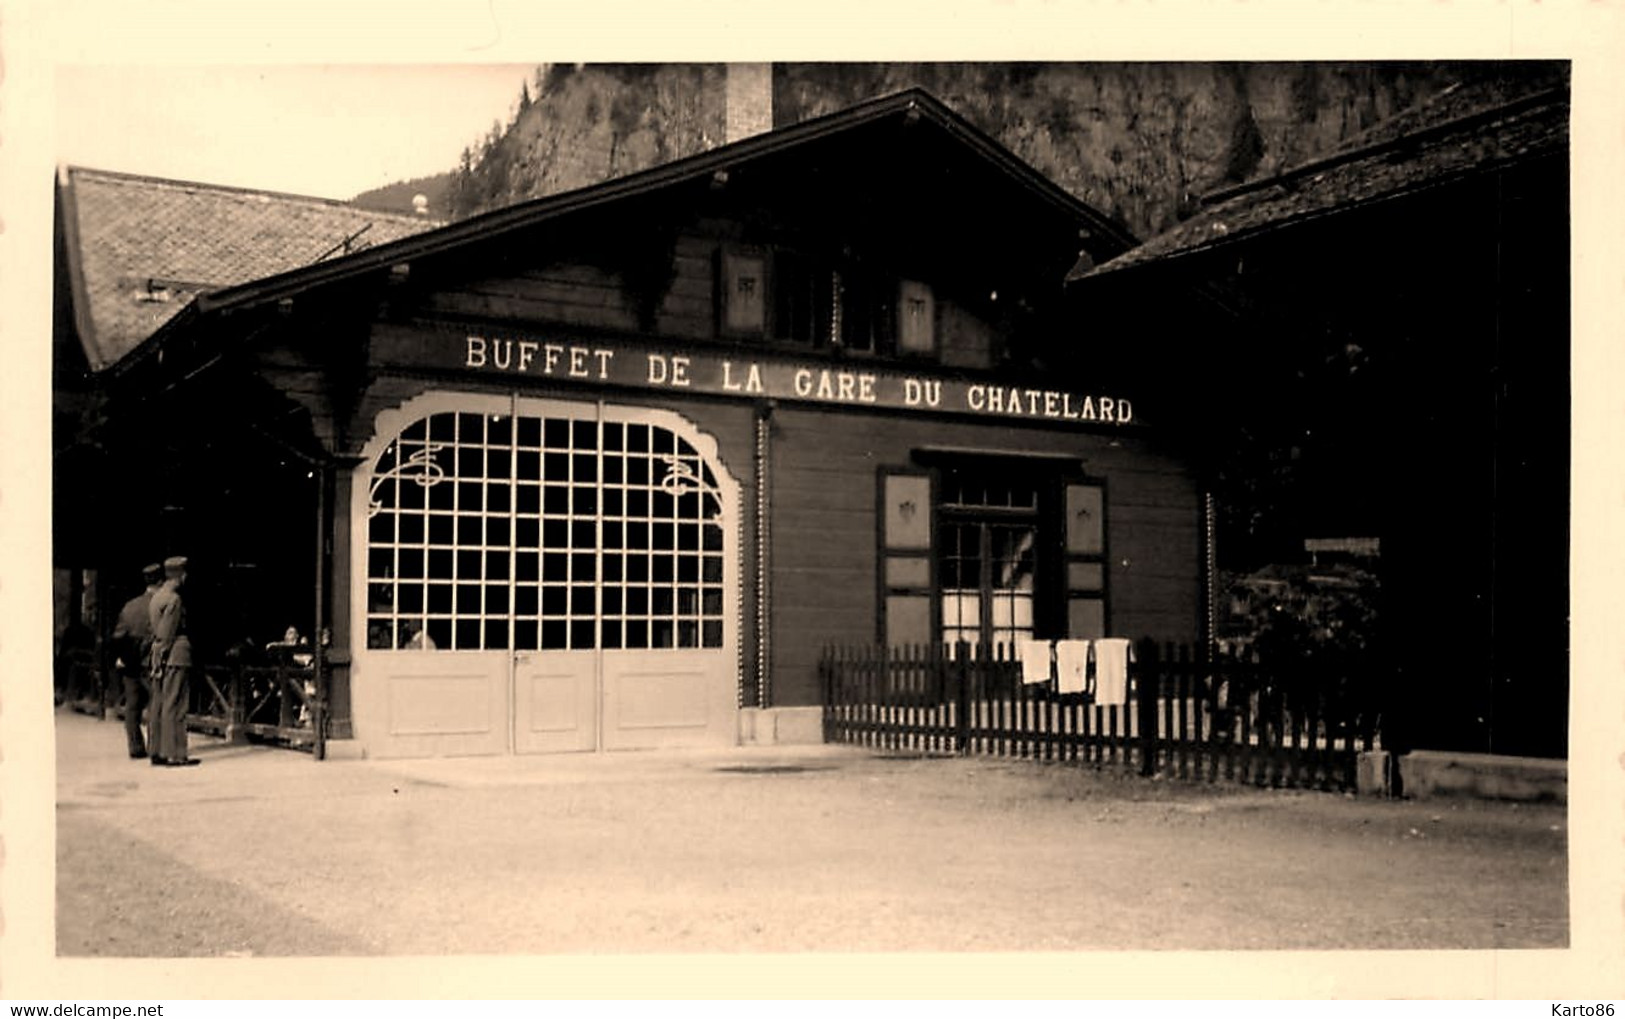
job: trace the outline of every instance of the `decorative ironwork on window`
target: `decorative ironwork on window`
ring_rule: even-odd
[[[667,466],[667,472],[660,481],[661,490],[680,495],[687,492],[698,492],[713,498],[715,511],[721,515],[723,504],[721,493],[710,479],[709,470],[704,477],[696,473],[692,464],[684,461],[675,456],[662,455],[658,458]]]
[[[724,507],[715,476],[703,457],[682,437],[661,425],[624,421],[443,412],[419,420],[404,428],[373,465],[367,548],[368,647],[373,649],[516,650],[701,648],[723,646]]]
[[[440,483],[446,476],[444,468],[434,461],[434,455],[442,446],[431,444],[413,452],[410,457],[385,471],[376,475],[370,491],[368,513],[369,519],[384,507],[378,498],[379,487],[392,478],[409,478],[425,489]],[[385,456],[388,457],[390,450],[386,450]]]

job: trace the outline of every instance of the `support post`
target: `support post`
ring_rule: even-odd
[[[313,754],[316,761],[325,760],[326,705],[327,701],[327,593],[330,580],[329,561],[331,510],[329,493],[333,472],[332,462],[325,461],[316,467],[316,548],[312,666],[313,687],[310,703],[310,716],[313,733]]]
[[[1152,776],[1157,769],[1158,747],[1158,699],[1160,688],[1157,647],[1155,641],[1147,639],[1140,642],[1135,662],[1130,666],[1137,711],[1137,721],[1141,746],[1140,774],[1144,777]]]
[[[224,736],[229,743],[236,744],[245,743],[247,738],[248,694],[247,684],[242,663],[238,661],[232,663],[227,686],[227,721]]]
[[[971,678],[970,647],[968,643],[961,642],[957,645],[953,659],[947,666],[952,676],[956,691],[957,708],[956,717],[955,750],[960,754],[969,753],[970,743]],[[944,653],[949,649],[944,645]]]

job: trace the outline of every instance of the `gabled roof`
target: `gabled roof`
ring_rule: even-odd
[[[97,370],[115,362],[158,329],[198,295],[311,264],[430,229],[438,224],[428,219],[367,210],[337,201],[71,167],[60,175],[60,212],[77,327],[90,365]]]
[[[957,146],[957,151],[1011,183],[1011,194],[1020,194],[1057,223],[1072,224],[1098,253],[1114,254],[1132,247],[1137,238],[1108,217],[1069,193],[921,89],[911,89],[592,186],[528,201],[324,261],[288,264],[279,271],[198,293],[183,317],[170,328],[185,326],[190,319],[277,301],[319,287],[372,274],[414,260],[442,257],[576,212],[702,180],[770,157],[793,153],[819,140],[857,133],[868,124],[930,125]],[[164,343],[162,336],[152,337],[153,346]]]
[[[1569,102],[1566,75],[1555,65],[1542,65],[1535,71],[1510,71],[1453,87],[1370,128],[1325,157],[1291,168],[1277,175],[1206,195],[1206,208],[1179,225],[1098,267],[1081,260],[1068,279],[1094,278],[1217,249],[1279,229],[1496,170],[1534,158],[1567,151]]]

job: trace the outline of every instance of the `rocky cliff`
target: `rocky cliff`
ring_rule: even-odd
[[[1082,63],[776,64],[772,74],[773,123],[784,126],[911,86],[923,87],[1074,194],[1114,217],[1143,239],[1174,224],[1193,209],[1199,196],[1219,187],[1264,175],[1330,150],[1378,121],[1466,78],[1492,70],[1488,63]],[[453,175],[449,212],[456,218],[615,177],[723,144],[725,67],[719,64],[553,65],[538,69],[533,93],[505,131],[493,131]]]

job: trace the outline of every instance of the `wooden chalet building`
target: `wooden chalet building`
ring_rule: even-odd
[[[1134,240],[923,92],[911,90],[641,172],[444,226],[352,210],[372,227],[350,254],[300,240],[297,261],[231,281],[131,280],[98,297],[84,219],[86,190],[103,175],[69,173],[62,193],[74,329],[94,359],[95,422],[59,443],[58,564],[129,572],[162,553],[192,556],[210,644],[220,653],[240,632],[267,641],[289,626],[332,634],[314,650],[328,694],[329,736],[369,756],[517,753],[820,739],[818,659],[823,646],[1108,635],[1195,643],[1205,619],[1203,502],[1196,473],[1156,429],[1159,390],[1142,377],[1088,370],[1114,341],[1063,313],[1063,279],[1082,251],[1103,264]],[[160,287],[181,307],[127,350],[103,346],[98,300],[132,314]],[[74,501],[115,486],[130,506],[116,531],[89,542],[105,512],[78,513]],[[360,229],[322,225],[339,243]]]

